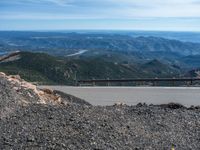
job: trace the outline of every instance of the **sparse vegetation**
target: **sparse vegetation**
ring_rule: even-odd
[[[168,65],[163,64],[157,60],[151,61],[147,63],[143,64],[136,64],[134,65],[130,64],[116,63],[110,60],[112,58],[98,57],[85,59],[79,58],[70,58],[56,57],[48,55],[49,54],[39,53],[22,52],[18,54],[20,55],[20,59],[12,61],[4,62],[0,64],[0,70],[8,74],[18,74],[25,79],[32,82],[36,82],[40,84],[66,84],[71,85],[75,84],[75,79],[105,79],[109,78],[112,79],[131,78],[154,77],[171,77],[179,75],[179,70]]]

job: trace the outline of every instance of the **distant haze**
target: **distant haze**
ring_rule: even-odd
[[[134,37],[138,37],[142,36],[147,37],[153,36],[154,37],[160,37],[168,39],[172,39],[181,41],[185,42],[189,42],[200,43],[200,32],[184,32],[178,31],[174,32],[166,31],[151,31],[133,30],[62,30],[64,31],[60,30],[56,31],[55,30],[53,32],[71,33],[73,32],[83,34],[90,34],[88,33],[95,34],[111,34],[128,35]]]
[[[200,0],[169,0],[165,1],[161,0],[152,0],[154,1],[146,0],[0,0],[0,30],[51,30],[80,29],[85,29],[128,30],[146,30],[169,31],[200,31]]]

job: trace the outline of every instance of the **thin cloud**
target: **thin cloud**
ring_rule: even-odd
[[[127,27],[131,28],[133,25],[133,23],[129,25],[123,23],[123,21],[134,20],[136,24],[140,22],[139,27],[144,23],[144,27],[147,22],[149,27],[162,24],[156,20],[162,20],[163,27],[168,28],[168,26],[184,26],[184,21],[188,23],[182,28],[192,26],[196,28],[199,27],[200,19],[200,0],[151,0],[153,1],[147,0],[0,0],[0,18],[1,22],[23,20],[26,21],[34,20],[47,21],[52,20],[52,22],[58,20],[79,20],[82,22],[85,18],[85,26],[91,26],[89,21],[87,25],[87,20],[95,20],[99,24],[95,23],[92,25],[98,27],[102,24],[101,23],[106,25],[107,20],[119,20],[115,22],[122,25],[116,27],[123,28]],[[182,18],[181,22],[178,18]],[[80,22],[79,26],[83,25]]]
[[[45,17],[45,13],[54,14],[58,15],[63,16],[63,19],[68,17],[64,16],[71,16],[85,16],[85,18],[93,18],[96,14],[96,18],[103,18],[102,14],[106,18],[116,18],[116,16],[119,18],[125,18],[130,19],[128,18],[143,17],[200,17],[200,10],[198,5],[199,1],[189,0],[169,0],[165,1],[161,0],[156,0],[152,1],[146,0],[115,0],[17,0],[13,1],[1,0],[0,3],[4,4],[2,10],[1,8],[0,13],[5,12],[12,12],[16,13],[20,9],[22,14],[26,14],[25,16],[32,18],[34,18],[30,16],[33,14],[41,14],[37,16],[41,19],[41,15]],[[14,3],[19,5],[13,8]],[[14,18],[11,15],[10,18]],[[7,15],[8,19],[10,17]]]

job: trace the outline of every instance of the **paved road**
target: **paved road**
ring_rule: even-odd
[[[172,102],[180,103],[187,106],[195,105],[200,105],[200,87],[146,87],[80,87],[60,86],[42,86],[42,87],[59,90],[66,93],[79,97],[86,100],[92,104],[95,105],[112,105],[117,102],[123,102],[129,105],[134,105],[140,102],[150,104],[162,104]]]

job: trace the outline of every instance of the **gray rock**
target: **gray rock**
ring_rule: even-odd
[[[93,106],[85,101],[57,91],[54,91],[61,96],[62,103],[55,104],[51,103],[41,104],[43,103],[37,103],[38,99],[37,95],[32,91],[23,88],[18,85],[13,85],[4,77],[0,76],[0,132],[0,149],[64,149],[75,150],[79,149],[84,150],[125,150],[139,150],[148,149],[153,150],[158,149],[169,150],[174,146],[176,150],[186,150],[191,149],[196,150],[200,150],[200,108],[195,106],[188,108],[178,104],[172,104],[156,106],[155,105],[139,104],[135,106],[120,105],[108,106]],[[24,105],[23,101],[29,102],[28,104]]]

